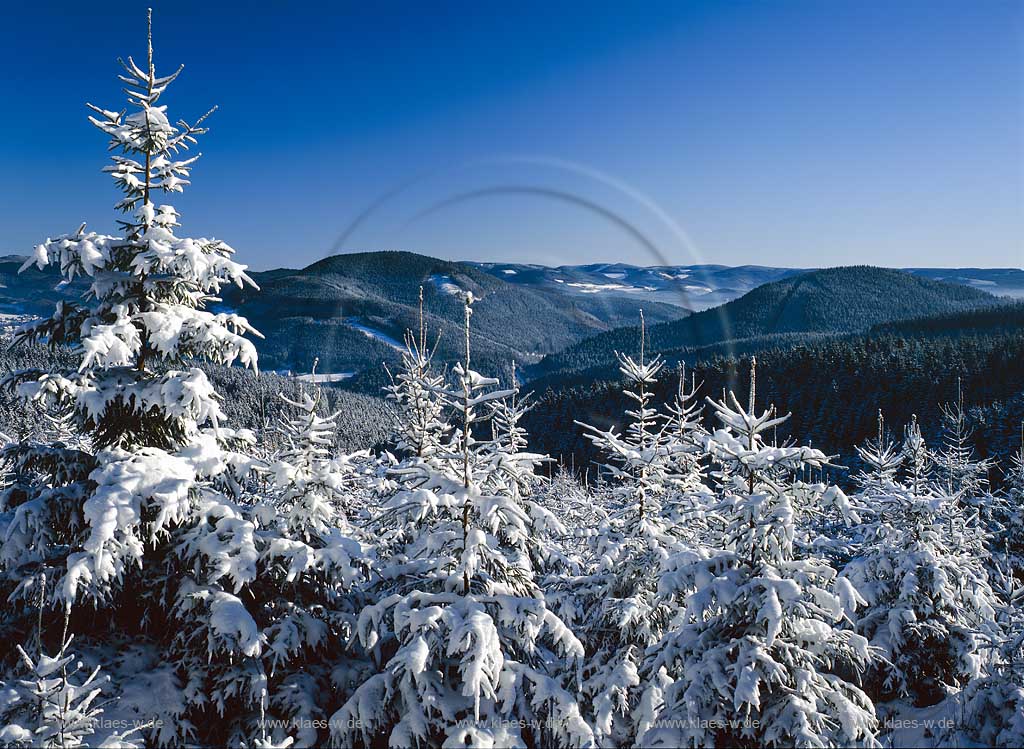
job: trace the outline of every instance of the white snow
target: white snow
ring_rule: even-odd
[[[345,321],[349,326],[363,333],[369,337],[377,340],[389,346],[398,351],[405,351],[405,346],[395,339],[387,334],[361,323],[358,318],[348,318]]]
[[[640,287],[614,283],[601,284],[580,282],[570,282],[566,284],[571,287],[580,289],[581,293],[592,294],[607,291],[621,291],[630,293],[656,291],[656,287],[646,286]]]
[[[340,373],[329,373],[303,374],[295,375],[295,379],[302,382],[321,383],[330,383],[339,382],[354,376],[356,372],[342,372]]]
[[[210,627],[217,634],[234,642],[245,655],[254,656],[259,654],[261,650],[259,635],[259,627],[240,599],[229,593],[218,591],[210,594]]]
[[[517,271],[510,269],[505,269],[501,272],[506,275],[517,275]]]
[[[456,284],[452,278],[446,275],[436,274],[429,277],[430,282],[435,285],[436,288],[443,293],[454,296],[460,296],[464,291]]]
[[[0,336],[5,336],[13,334],[18,328],[37,319],[29,315],[6,313],[0,313]]]
[[[897,701],[879,706],[883,746],[928,748],[946,745],[943,741],[943,734],[956,726],[958,721],[958,699],[952,696],[932,706],[921,708],[917,708],[905,702]],[[961,740],[957,745],[962,746],[968,745]]]

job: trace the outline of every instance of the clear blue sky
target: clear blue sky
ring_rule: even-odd
[[[189,192],[172,200],[183,214],[182,234],[223,238],[254,268],[305,265],[335,250],[408,249],[448,258],[557,263],[612,261],[812,266],[863,263],[897,266],[1021,266],[1024,262],[1024,4],[1020,0],[599,3],[223,3],[190,1],[154,3],[157,72],[185,63],[185,72],[164,98],[173,116],[192,118],[218,103]],[[84,101],[119,109],[116,56],[144,57],[145,2],[42,2],[7,4],[0,33],[0,253],[25,252],[43,238],[73,230],[84,219],[97,230],[114,231],[114,186],[99,170],[106,163],[105,141],[87,122]]]

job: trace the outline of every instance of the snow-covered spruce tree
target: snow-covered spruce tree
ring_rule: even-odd
[[[63,598],[72,602],[78,593],[104,599],[129,566],[139,563],[147,543],[187,515],[189,490],[197,475],[190,458],[175,453],[187,445],[216,447],[213,432],[201,432],[203,425],[216,426],[222,416],[215,392],[202,370],[172,368],[196,358],[230,365],[235,359],[255,368],[256,350],[241,334],[252,331],[243,317],[209,313],[203,309],[223,283],[251,284],[243,266],[231,260],[233,249],[218,240],[176,238],[177,214],[172,207],[151,202],[158,192],[181,192],[196,158],[176,159],[205,130],[197,125],[171,125],[158,99],[181,71],[166,77],[155,76],[150,45],[148,69],[141,70],[130,57],[124,66],[129,104],[139,111],[129,115],[92,108],[97,115],[89,119],[110,138],[114,164],[106,169],[125,194],[117,207],[129,215],[119,222],[125,233],[121,238],[84,230],[39,244],[27,265],[57,265],[66,281],[85,274],[93,279],[84,304],[58,303],[54,316],[19,330],[17,341],[44,339],[52,346],[71,345],[82,355],[77,371],[20,371],[7,380],[24,397],[73,409],[78,429],[89,436],[96,453],[55,451],[56,447],[22,444],[7,451],[7,464],[35,473],[63,502],[38,493],[6,505],[16,512],[7,534],[30,532],[33,527],[53,537],[47,543],[31,544],[37,554],[57,551],[57,556],[37,560],[46,565]]]
[[[18,443],[4,449],[8,485],[0,501],[0,593],[13,604],[33,594],[32,580],[23,569],[40,570],[56,583],[48,604],[59,610],[72,603],[72,623],[81,643],[129,641],[153,650],[168,698],[158,705],[162,724],[151,738],[159,744],[237,744],[267,737],[258,722],[265,692],[269,718],[308,720],[296,736],[307,746],[319,740],[309,722],[333,706],[322,701],[343,698],[350,672],[358,668],[347,649],[358,605],[349,594],[360,574],[360,546],[334,527],[295,528],[272,507],[246,494],[254,462],[239,450],[251,445],[254,436],[224,428],[218,395],[196,361],[256,366],[256,350],[242,335],[253,331],[242,317],[205,311],[223,283],[251,283],[229,246],[218,240],[177,237],[178,215],[172,207],[153,203],[158,193],[181,192],[196,158],[177,158],[204,130],[199,124],[171,123],[158,99],[181,71],[165,77],[155,75],[151,36],[145,70],[130,58],[122,64],[131,115],[93,108],[92,122],[110,138],[114,164],[107,169],[123,192],[123,237],[79,231],[37,246],[32,263],[58,266],[66,281],[85,274],[92,280],[83,304],[60,303],[52,317],[20,332],[19,340],[45,339],[52,347],[69,346],[79,355],[78,368],[51,372],[21,371],[7,379],[20,395],[56,409],[70,408],[84,445]],[[127,687],[147,676],[133,673]],[[101,611],[89,614],[83,600]]]
[[[895,484],[897,474],[905,459],[906,455],[897,442],[893,440],[886,429],[884,415],[879,409],[877,419],[877,434],[875,438],[867,441],[863,446],[856,446],[855,451],[866,467],[854,478],[865,494],[886,494]]]
[[[641,312],[639,359],[616,352],[626,387],[622,393],[636,403],[635,407],[626,411],[628,423],[623,433],[617,434],[614,427],[605,430],[580,422],[575,422],[586,430],[587,436],[607,457],[608,462],[601,465],[601,469],[614,488],[614,493],[623,509],[641,520],[647,517],[658,517],[661,511],[661,497],[666,491],[669,483],[668,478],[674,463],[664,416],[654,408],[652,388],[665,363],[658,355],[649,361],[645,360],[646,331],[643,316]]]
[[[994,654],[986,676],[969,682],[961,697],[964,707],[964,720],[962,728],[974,740],[985,746],[1024,746],[1024,586],[1003,568],[996,572],[996,588],[1000,598],[997,612],[998,630],[979,633]]]
[[[97,731],[99,716],[104,713],[102,700],[98,702],[105,678],[100,678],[100,667],[95,667],[83,677],[79,676],[84,667],[69,650],[74,636],[68,633],[70,610],[65,608],[60,648],[54,657],[42,652],[46,583],[44,574],[40,579],[35,646],[15,644],[21,673],[16,673],[8,680],[0,679],[0,745],[7,747],[38,747],[64,749],[93,745],[101,747],[128,749],[140,745],[128,738],[142,727],[120,732]]]
[[[566,466],[557,466],[548,478],[534,488],[534,499],[539,505],[559,519],[565,529],[561,537],[553,533],[549,539],[553,553],[548,559],[549,574],[574,576],[583,574],[590,561],[589,557],[594,546],[594,539],[608,520],[608,513],[593,489],[587,485],[586,476],[579,476]],[[544,587],[546,592],[554,592],[553,583],[545,582]],[[562,594],[563,590],[548,599],[552,602]],[[575,602],[569,593],[568,601],[575,609]],[[566,614],[571,617],[572,609]]]
[[[994,520],[990,538],[990,550],[994,558],[1001,559],[1003,564],[1012,569],[1024,569],[1024,422],[1021,423],[1020,447],[1011,457],[1004,471],[1004,490],[998,498],[991,498]]]
[[[490,403],[490,419],[492,430],[491,448],[496,462],[496,469],[492,473],[492,485],[485,490],[508,492],[530,517],[531,532],[527,547],[531,557],[531,565],[535,572],[542,573],[564,568],[570,563],[558,542],[568,534],[568,528],[556,514],[535,496],[535,491],[545,483],[545,479],[534,471],[539,464],[550,462],[547,457],[528,452],[528,433],[521,424],[522,418],[532,409],[528,394],[521,396],[516,371],[516,364],[514,360],[511,365],[512,386],[508,395]]]
[[[866,640],[845,627],[860,597],[824,560],[798,557],[794,549],[794,507],[787,478],[807,466],[820,467],[827,459],[822,452],[805,447],[771,447],[762,436],[787,417],[774,418],[772,409],[756,415],[752,377],[750,405],[744,409],[731,393],[730,403],[707,400],[723,425],[705,439],[711,459],[732,465],[727,474],[734,480],[717,509],[728,519],[723,549],[679,553],[670,559],[659,587],[662,596],[682,599],[686,608],[657,646],[650,649],[647,668],[650,684],[645,696],[638,743],[643,746],[850,746],[874,744],[877,723],[871,701],[849,678],[863,670],[873,655]]]
[[[441,448],[446,436],[446,424],[444,418],[445,405],[441,395],[444,389],[444,376],[434,372],[432,363],[434,351],[428,344],[424,308],[423,289],[421,285],[419,292],[419,323],[417,335],[407,330],[405,337],[405,348],[401,354],[401,365],[396,374],[391,377],[391,382],[385,389],[387,399],[393,403],[397,410],[398,433],[396,442],[399,450],[418,460],[430,460]]]
[[[705,491],[704,476],[702,460],[704,456],[703,441],[706,431],[703,426],[703,406],[698,395],[700,388],[694,377],[687,389],[685,364],[681,362],[679,368],[678,386],[673,401],[667,406],[669,423],[667,433],[670,439],[671,452],[674,464],[668,478],[671,486],[676,490],[685,493],[695,492],[700,493]]]
[[[57,747],[70,749],[89,745],[114,746],[116,740],[95,744],[95,736],[98,720],[103,711],[95,702],[102,690],[98,667],[83,677],[78,676],[83,666],[68,649],[72,639],[69,635],[64,641],[57,655],[52,657],[44,653],[32,658],[21,645],[15,645],[26,673],[20,678],[7,683],[0,679],[0,745],[7,747]],[[136,746],[127,742],[117,742],[122,746]]]
[[[866,636],[885,656],[873,664],[865,680],[866,688],[876,700],[908,695],[919,705],[931,705],[980,674],[983,663],[977,632],[992,631],[995,601],[980,554],[984,541],[977,512],[963,507],[953,498],[916,474],[913,466],[905,484],[870,484],[862,497],[854,498],[865,521],[859,528],[861,540],[857,555],[844,567],[843,576],[851,581],[867,602],[857,616],[857,631]],[[925,449],[913,422],[903,452],[909,458]]]
[[[292,413],[283,419],[279,427],[284,445],[273,466],[277,502],[284,516],[288,530],[308,540],[313,534],[324,534],[333,526],[348,526],[344,497],[346,486],[345,476],[337,471],[330,454],[333,446],[340,412],[321,416],[319,410],[322,392],[313,379],[314,396],[309,394],[300,384],[297,399],[293,400],[282,393],[279,397],[292,408]],[[315,375],[317,361],[312,368]]]
[[[320,500],[333,481],[330,466],[280,470],[276,472],[287,501],[280,505],[255,497],[203,492],[190,521],[174,531],[174,558],[181,566],[181,578],[173,591],[173,633],[167,656],[185,676],[181,686],[187,708],[178,730],[205,743],[236,745],[258,741],[269,747],[293,739],[295,746],[319,746],[326,738],[323,721],[364,677],[368,665],[355,642],[356,617],[366,602],[358,589],[369,561],[339,510]]]
[[[645,360],[645,326],[641,315],[639,358],[618,354],[620,369],[626,383],[625,394],[637,404],[625,413],[628,422],[622,434],[582,424],[592,442],[604,453],[608,462],[600,467],[610,483],[612,511],[592,539],[591,561],[585,573],[552,581],[548,597],[580,632],[587,648],[583,687],[594,712],[592,717],[601,745],[629,745],[635,738],[631,717],[640,700],[639,669],[645,650],[660,638],[674,611],[657,593],[658,572],[667,557],[686,548],[684,538],[692,537],[695,526],[682,524],[680,507],[693,513],[694,506],[685,500],[704,491],[700,479],[699,463],[692,449],[698,414],[682,384],[671,420],[653,408],[651,391],[664,364],[660,358]]]
[[[903,458],[902,462],[905,473],[904,485],[915,495],[920,495],[924,494],[929,484],[932,467],[932,459],[931,452],[924,439],[915,413],[905,429],[902,451]]]
[[[520,423],[524,416],[530,411],[529,394],[520,397],[520,388],[517,381],[516,364],[513,359],[511,366],[512,380],[509,396],[492,402],[490,419],[492,426],[493,442],[496,450],[503,455],[514,456],[525,451],[529,444],[527,432]],[[531,472],[518,477],[531,484],[535,475]]]
[[[460,424],[435,461],[420,461],[415,474],[405,474],[406,487],[387,502],[377,523],[382,536],[402,526],[405,540],[391,557],[381,561],[373,592],[379,600],[359,614],[359,637],[377,664],[376,673],[364,681],[331,721],[333,740],[342,746],[593,746],[593,732],[583,719],[571,686],[583,645],[547,606],[535,580],[527,547],[532,521],[511,493],[509,483],[495,474],[505,471],[491,441],[477,440],[490,404],[512,392],[492,389],[498,383],[471,370],[469,327],[472,295],[465,295],[466,348],[463,361],[454,368],[455,384],[445,395]]]
[[[976,459],[971,442],[974,432],[969,423],[964,401],[962,381],[958,377],[956,402],[941,406],[942,422],[942,443],[935,453],[934,458],[937,480],[948,496],[957,497],[964,506],[977,506],[980,498],[988,487],[988,473],[991,466],[990,461]]]
[[[1021,424],[1021,436],[1019,448],[1011,457],[1010,463],[1005,473],[1005,484],[1011,492],[1016,492],[1019,494],[1024,494],[1024,421]]]

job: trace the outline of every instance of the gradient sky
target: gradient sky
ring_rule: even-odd
[[[225,239],[254,267],[300,266],[341,250],[408,249],[446,258],[558,264],[621,260],[638,264],[707,262],[807,267],[859,263],[893,266],[1023,266],[1024,262],[1024,4],[1018,0],[602,3],[214,3],[176,0],[153,5],[157,72],[185,63],[185,73],[164,97],[174,118],[192,118],[218,103],[189,191],[171,200],[183,214],[181,234]],[[105,138],[87,123],[84,102],[120,109],[117,56],[145,57],[145,2],[8,2],[0,31],[0,253],[20,253],[87,220],[97,230],[114,232],[114,184],[98,171],[106,162]]]

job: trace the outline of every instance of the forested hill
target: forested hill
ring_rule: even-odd
[[[530,362],[588,336],[635,320],[641,303],[627,299],[605,300],[588,298],[569,301],[547,291],[517,287],[469,265],[451,262],[407,252],[370,252],[332,256],[300,270],[277,270],[253,274],[261,290],[230,290],[225,293],[224,304],[249,318],[267,338],[258,344],[263,367],[307,372],[315,358],[320,357],[320,372],[349,373],[368,379],[367,389],[376,389],[382,376],[381,362],[395,362],[405,331],[418,329],[419,289],[423,286],[428,327],[432,342],[439,337],[438,360],[453,361],[461,352],[462,298],[468,290],[478,299],[473,315],[473,346],[481,367],[504,372],[513,360]],[[649,313],[661,321],[676,319],[687,312],[665,304],[656,304]]]
[[[462,294],[470,290],[479,301],[474,309],[473,344],[481,370],[506,374],[512,360],[529,363],[593,334],[631,323],[643,305],[649,318],[659,321],[675,320],[688,312],[676,306],[621,297],[559,294],[557,290],[532,288],[512,284],[468,264],[449,262],[408,252],[369,252],[331,256],[300,270],[284,269],[251,273],[261,289],[222,288],[223,301],[215,310],[234,310],[246,316],[266,337],[256,341],[263,369],[309,372],[315,358],[320,360],[320,373],[343,373],[365,378],[363,389],[375,392],[383,377],[381,362],[396,362],[405,330],[417,328],[419,286],[423,286],[431,340],[440,335],[439,360],[454,360],[461,350]],[[19,275],[24,256],[0,256],[0,315],[29,316],[49,315],[59,299],[79,300],[92,279],[85,277],[64,285],[55,269],[38,270],[34,265]]]
[[[853,447],[875,434],[878,409],[882,409],[897,438],[913,413],[918,416],[929,441],[939,441],[939,405],[955,401],[960,379],[975,433],[972,445],[979,455],[993,457],[1000,461],[991,478],[997,481],[1012,452],[1020,447],[1021,422],[1024,418],[1024,304],[1019,303],[877,327],[866,333],[828,336],[809,343],[784,342],[758,350],[758,392],[761,405],[774,403],[781,412],[794,414],[777,436],[780,441],[792,436],[840,456],[839,464],[857,466]],[[576,420],[601,426],[622,425],[622,412],[634,405],[622,392],[621,377],[613,367],[605,371],[603,380],[561,388],[535,391],[535,406],[525,419],[532,447],[578,467],[591,466],[598,457]],[[724,387],[742,392],[749,368],[749,356],[709,356],[686,370],[703,384],[702,395],[718,397]],[[675,370],[664,369],[655,390],[659,402],[672,398],[678,382]]]
[[[936,336],[957,337],[1003,333],[1010,334],[1024,331],[1024,300],[1011,303],[996,303],[974,309],[924,317],[914,318],[877,325],[872,328],[872,333],[879,335],[886,334],[908,336]]]
[[[851,333],[865,331],[876,325],[899,320],[957,312],[992,305],[997,300],[986,292],[965,286],[945,283],[915,276],[902,271],[865,266],[852,266],[815,271],[761,286],[724,305],[697,313],[684,319],[648,326],[648,351],[661,352],[769,336]],[[586,370],[614,369],[614,351],[633,352],[637,347],[639,338],[637,326],[629,326],[597,335],[544,358],[531,372],[534,377],[568,376]]]

